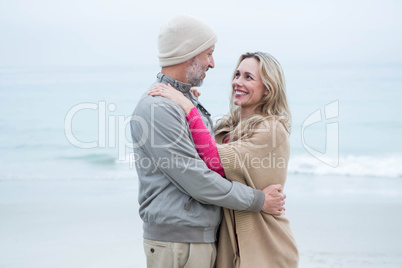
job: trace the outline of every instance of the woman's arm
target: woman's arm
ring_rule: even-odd
[[[221,161],[218,152],[215,139],[213,139],[208,130],[205,126],[197,109],[193,107],[188,115],[186,116],[194,142],[196,146],[197,151],[200,156],[210,169],[225,177],[225,175]]]
[[[169,85],[161,84],[157,84],[152,86],[148,93],[149,95],[154,96],[162,96],[176,103],[184,110],[186,114],[186,118],[188,122],[193,139],[196,146],[197,151],[203,161],[207,164],[208,168],[216,172],[224,177],[225,175],[222,164],[220,160],[219,155],[217,149],[216,142],[210,134],[208,130],[205,126],[197,109],[190,100],[186,98],[183,94]]]
[[[289,144],[288,135],[284,127],[279,121],[273,120],[268,120],[260,123],[253,133],[251,137],[218,145],[218,152],[227,178],[233,181],[237,181],[249,185],[252,178],[254,184],[257,189],[261,189],[272,184],[284,184],[286,177],[287,167],[290,149]],[[249,175],[245,177],[245,171]]]

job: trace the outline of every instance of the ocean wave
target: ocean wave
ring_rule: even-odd
[[[45,161],[20,163],[16,162],[0,161],[0,180],[72,180],[89,179],[93,180],[116,179],[131,179],[136,177],[135,168],[128,154],[125,160],[120,160],[113,154],[83,154],[85,155],[63,156]],[[357,177],[363,178],[366,177],[402,178],[402,155],[371,156],[365,155],[350,155],[340,157],[338,166],[334,168],[309,155],[303,154],[291,156],[288,168],[288,174],[295,174],[312,175],[321,177],[330,176]]]
[[[353,155],[341,156],[339,159],[339,164],[337,167],[333,167],[309,155],[295,155],[290,158],[288,169],[288,173],[297,174],[304,174],[326,176],[332,176],[337,175],[341,176],[362,177],[375,177],[402,178],[402,155],[398,154],[392,154],[375,156],[367,155]],[[129,165],[133,164],[129,154],[124,160],[116,160],[116,164],[120,166]]]
[[[136,180],[137,176],[135,172],[131,170],[125,171],[115,171],[117,170],[107,172],[101,171],[103,172],[96,171],[88,172],[90,171],[83,172],[83,170],[76,169],[77,172],[65,172],[56,174],[52,173],[31,172],[33,173],[15,171],[11,172],[0,172],[0,182],[5,181],[94,181],[111,180],[115,181],[124,180]]]
[[[396,154],[391,154],[389,155],[382,155],[376,156],[360,155],[362,156],[352,155],[344,156],[339,158],[339,165],[336,167],[332,167],[317,159],[309,155],[297,155],[290,158],[288,172],[295,174],[309,174],[325,176],[326,175],[353,176],[387,177],[394,178],[402,177],[402,155]]]
[[[101,165],[115,165],[116,163],[116,157],[112,155],[108,154],[85,154],[87,155],[71,156],[62,156],[57,158],[61,160],[80,161],[92,164]]]
[[[66,156],[39,161],[21,161],[5,161],[0,159],[0,181],[57,181],[102,180],[119,180],[136,179],[136,173],[134,169],[130,169],[128,165],[118,168],[115,166],[116,160],[113,156],[105,154],[86,154],[88,155],[76,156]]]

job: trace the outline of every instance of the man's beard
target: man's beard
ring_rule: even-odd
[[[192,86],[197,87],[202,85],[203,83],[203,77],[204,73],[208,70],[206,66],[203,66],[201,65],[198,57],[195,57],[193,61],[190,66],[187,70],[186,75],[187,82]]]

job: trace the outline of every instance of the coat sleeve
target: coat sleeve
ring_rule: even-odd
[[[245,184],[247,184],[244,174],[245,170],[259,169],[264,168],[269,172],[276,168],[267,164],[267,160],[272,162],[273,158],[280,159],[286,159],[286,163],[289,156],[289,145],[288,134],[282,124],[276,120],[267,120],[262,122],[250,138],[245,139],[241,139],[224,144],[218,144],[217,147],[221,162],[228,180],[235,181]]]
[[[241,184],[241,183],[228,181],[224,179],[216,173],[210,170],[199,156],[196,150],[185,118],[185,114],[179,106],[165,98],[163,101],[151,102],[147,105],[142,105],[143,109],[136,114],[143,119],[131,121],[131,125],[132,129],[142,129],[143,133],[147,133],[147,135],[141,135],[142,141],[133,141],[139,144],[142,143],[142,150],[145,150],[159,170],[180,190],[200,202],[237,210],[260,211],[263,205],[265,197],[264,193]],[[138,121],[147,123],[139,125]]]

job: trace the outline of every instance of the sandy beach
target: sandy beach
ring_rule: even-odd
[[[142,234],[141,221],[138,215],[137,192],[137,180],[44,181],[0,181],[0,250],[1,254],[0,267],[8,268],[101,267],[145,267],[145,260],[142,248]],[[310,268],[321,267],[402,267],[402,233],[400,229],[402,222],[402,202],[400,182],[394,179],[333,177],[318,177],[290,175],[286,189],[287,197],[287,216],[290,220],[297,240],[300,252],[300,267]]]

